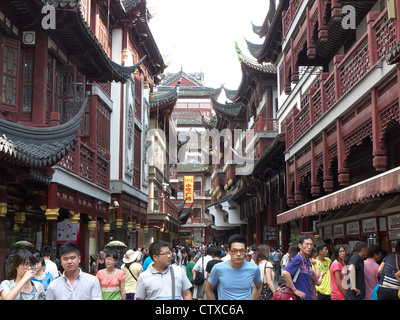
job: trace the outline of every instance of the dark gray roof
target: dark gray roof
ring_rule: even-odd
[[[132,66],[123,66],[115,62],[110,60],[111,64],[116,72],[118,72],[122,77],[125,81],[129,78],[132,73],[141,65],[146,58],[148,56],[144,55],[137,63]]]
[[[83,105],[75,116],[67,122],[58,126],[50,127],[35,127],[27,126],[12,122],[0,119],[0,157],[4,157],[10,159],[14,159],[22,165],[39,168],[44,167],[49,167],[53,165],[63,158],[67,153],[73,149],[76,144],[76,132],[81,126],[82,117],[89,99],[86,98]]]
[[[239,115],[242,106],[240,105],[242,104],[229,103],[223,104],[219,102],[213,98],[211,98],[214,109],[216,112],[221,113],[224,115],[235,117]]]
[[[254,60],[246,56],[238,46],[236,44],[236,50],[240,61],[244,64],[252,69],[263,73],[276,74],[277,72],[276,66],[270,63],[264,63],[266,62],[261,63],[261,64]],[[246,40],[248,47],[250,43]]]
[[[225,94],[226,96],[229,100],[234,101],[234,100],[236,97],[238,90],[231,90],[227,89],[224,87]]]
[[[160,91],[161,86],[155,94],[154,92],[154,96],[150,101],[150,108],[153,109],[157,108],[162,106],[173,102],[177,100],[179,95],[180,85],[180,80],[177,85],[174,87],[167,87],[171,89],[166,91],[162,90]]]
[[[218,120],[217,116],[215,114],[210,118],[205,117],[203,113],[202,113],[200,109],[199,108],[199,112],[201,116],[202,121],[207,128],[210,129],[216,128]]]

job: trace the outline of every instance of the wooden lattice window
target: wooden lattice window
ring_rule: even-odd
[[[141,169],[141,153],[142,155],[141,148],[141,132],[137,126],[135,126],[134,135],[134,146],[135,150],[134,155],[134,173],[133,184],[136,188],[140,189]]]
[[[0,76],[1,88],[1,95],[2,109],[9,111],[17,111],[18,94],[19,68],[20,45],[19,41],[14,40],[5,38],[1,39],[0,37],[2,47],[1,45],[2,51],[0,48],[1,62]]]
[[[48,57],[47,67],[46,78],[46,116],[49,120],[50,119],[50,115],[53,109],[53,105],[54,99],[53,94],[54,96],[54,89],[55,69],[55,59]]]
[[[32,51],[25,51],[24,53],[23,64],[23,96],[22,111],[25,112],[30,112],[32,111],[33,89],[33,75],[34,59],[34,55]]]
[[[57,110],[60,115],[60,122],[62,123],[66,122],[73,117],[76,112],[76,98],[76,89],[77,71],[76,66],[58,66],[57,85]]]
[[[106,107],[102,101],[98,100],[97,109],[97,117],[96,115],[97,122],[97,138],[98,150],[103,154],[109,154],[110,150],[110,110]]]

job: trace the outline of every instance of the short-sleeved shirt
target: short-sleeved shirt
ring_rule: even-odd
[[[336,282],[335,274],[335,270],[340,272],[340,276],[341,282],[343,281],[344,271],[346,270],[346,266],[344,263],[340,264],[336,259],[331,265],[330,269],[331,285],[331,300],[345,300],[344,294],[342,292],[338,286]]]
[[[183,300],[182,293],[192,287],[192,285],[180,266],[173,265],[169,265],[167,269],[162,273],[156,270],[151,263],[146,271],[142,272],[138,279],[135,299],[156,300],[172,300],[172,286],[170,269],[173,268],[175,277],[175,300]]]
[[[367,258],[364,262],[364,267],[365,289],[365,300],[372,300],[372,296],[371,296],[374,289],[378,283],[378,274],[379,264],[372,258]]]
[[[295,283],[295,288],[300,291],[306,294],[305,300],[313,300],[312,290],[311,285],[311,271],[310,262],[307,258],[306,260],[300,253],[295,256],[285,268],[284,270],[290,273],[293,279],[296,273],[299,266],[301,267],[300,272]],[[297,300],[301,298],[296,296]]]
[[[139,278],[139,273],[142,269],[142,265],[139,263],[135,262],[130,264],[129,268],[129,270],[125,264],[121,265],[121,269],[125,274],[125,287],[126,293],[136,293],[137,282],[138,276]],[[136,280],[131,276],[130,270],[134,276],[135,276]]]
[[[400,268],[400,256],[398,253],[397,256],[398,261],[396,266],[395,254],[391,253],[389,253],[382,261],[385,263],[379,281],[379,289],[383,290],[394,291],[398,291],[400,286],[400,283],[397,279],[394,274],[397,272],[397,264]]]
[[[365,287],[364,268],[364,264],[363,260],[357,253],[353,253],[353,254],[350,258],[347,264],[349,268],[350,265],[354,265],[356,270],[356,278],[355,276],[356,282],[356,288],[360,290],[360,294],[361,298],[365,298]],[[348,286],[350,287],[346,290],[351,290],[351,286]]]
[[[316,259],[318,268],[320,272],[326,271],[324,272],[326,272],[323,278],[322,277],[322,281],[321,285],[317,286],[316,287],[317,292],[318,292],[324,295],[331,295],[331,281],[330,270],[329,268],[331,264],[331,259],[325,257],[323,262],[322,262],[318,259]],[[314,268],[313,265],[312,268]]]
[[[208,262],[214,259],[211,257],[213,256],[207,255],[204,257],[200,257],[193,268],[193,270],[194,270],[198,272],[203,272],[205,277],[206,267]],[[204,263],[203,265],[203,261],[204,259]]]
[[[75,280],[72,288],[70,284],[64,273],[56,279],[50,283],[46,295],[46,300],[102,300],[101,289],[99,282],[96,276],[86,273],[80,270],[79,274]]]
[[[45,268],[45,272],[49,272],[53,277],[53,279],[56,279],[59,275],[57,265],[53,261],[49,260],[44,260],[45,262],[46,267]]]
[[[186,274],[190,282],[193,283],[193,277],[192,270],[195,265],[195,263],[193,262],[188,262],[186,266]]]
[[[125,273],[121,270],[117,269],[116,273],[112,275],[108,275],[105,273],[105,269],[99,271],[96,275],[99,281],[101,287],[102,297],[103,300],[121,300],[120,286],[125,277]]]
[[[208,278],[208,282],[213,285],[217,285],[218,299],[221,300],[251,300],[251,289],[253,283],[257,284],[261,282],[261,275],[259,267],[257,265],[244,261],[242,268],[233,268],[227,260],[225,262],[214,265]]]
[[[153,263],[153,261],[151,257],[149,255],[144,261],[142,269],[144,271],[146,271],[149,265]]]

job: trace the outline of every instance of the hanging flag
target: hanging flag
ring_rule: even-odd
[[[194,176],[184,176],[183,187],[184,195],[184,199],[186,199],[186,201],[185,206],[189,206],[193,203],[194,197]]]

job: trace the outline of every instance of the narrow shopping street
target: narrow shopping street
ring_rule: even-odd
[[[198,300],[272,300],[400,300],[400,0],[343,1],[339,0],[256,0],[252,1],[126,0],[3,0],[0,4],[0,288],[1,300]],[[248,304],[245,312],[235,305],[230,309],[168,309],[168,304],[152,311],[156,315],[225,314],[247,315]]]

